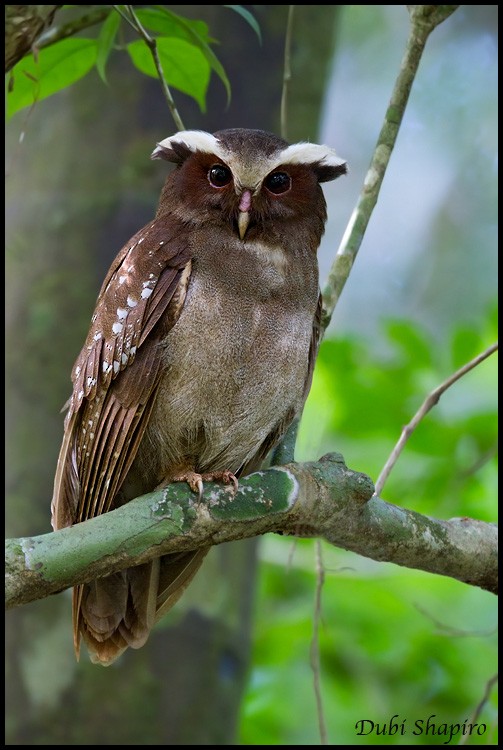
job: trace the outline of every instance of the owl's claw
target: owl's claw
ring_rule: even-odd
[[[238,481],[236,477],[233,473],[228,470],[224,470],[226,471],[221,472],[221,477],[215,477],[216,479],[220,479],[225,483],[223,484],[228,484],[232,483],[234,488],[234,495],[238,489]]]
[[[234,494],[238,491],[238,481],[235,475],[229,470],[223,470],[225,471],[207,472],[202,474],[192,471],[187,471],[175,476],[171,481],[176,482],[187,482],[192,491],[198,495],[200,501],[203,495],[204,487],[203,481],[220,481],[226,484],[233,484]]]
[[[199,478],[193,483],[197,486],[196,487],[195,489],[191,484],[192,489],[195,491],[197,490],[199,502],[202,500],[204,488],[203,482],[201,478]]]
[[[201,476],[204,481],[220,481],[226,484],[233,484],[234,494],[235,494],[238,488],[238,481],[235,475],[229,470],[210,472],[202,474]]]

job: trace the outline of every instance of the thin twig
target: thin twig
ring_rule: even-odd
[[[475,724],[481,713],[490,696],[491,690],[494,685],[498,680],[498,675],[497,673],[486,682],[484,693],[481,700],[475,709],[474,713],[470,718],[469,722],[465,722],[472,725]],[[469,733],[464,733],[460,740],[458,744],[462,745],[466,744],[467,740],[470,735]]]
[[[403,429],[400,437],[378,478],[375,487],[375,494],[380,495],[384,485],[399,456],[403,449],[405,444],[419,423],[423,418],[438,402],[442,394],[452,385],[463,376],[483,361],[498,349],[498,343],[495,343],[479,355],[460,368],[430,393],[426,398],[412,419]]]
[[[484,466],[497,454],[498,450],[498,442],[495,442],[491,447],[480,456],[477,459],[473,464],[460,472],[458,476],[460,480],[464,480],[477,472]]]
[[[324,309],[322,319],[322,331],[327,329],[334,310],[355,260],[379,195],[380,190],[396,140],[411,90],[428,37],[432,30],[455,10],[459,6],[409,6],[411,25],[404,55],[370,165],[357,203],[349,222],[329,273],[327,283],[323,292]]]
[[[288,89],[291,78],[291,49],[294,9],[295,5],[289,5],[285,40],[284,61],[283,82],[281,104],[281,135],[286,141],[288,137],[287,118]]]
[[[487,638],[496,634],[497,632],[497,625],[487,630],[465,630],[448,625],[435,618],[432,614],[418,604],[414,604],[415,609],[432,623],[436,627],[440,634],[450,638]]]
[[[321,679],[319,641],[319,632],[321,617],[321,596],[325,578],[325,573],[323,565],[321,545],[321,541],[318,539],[315,544],[316,562],[316,577],[317,581],[316,585],[314,614],[313,621],[313,633],[310,651],[310,660],[312,668],[320,737],[320,744],[325,745],[329,744],[327,735],[321,691]]]
[[[134,10],[133,6],[129,5],[124,6],[128,13],[124,13],[119,6],[112,6],[143,39],[147,45],[151,52],[163,91],[176,126],[178,130],[184,130],[185,128],[177,109],[169,87],[165,78],[158,52],[156,40],[149,35],[139,20]]]

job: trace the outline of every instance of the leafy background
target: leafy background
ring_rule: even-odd
[[[298,440],[296,459],[310,460],[332,450],[340,450],[349,465],[376,479],[401,431],[429,392],[459,367],[497,340],[496,74],[496,40],[489,31],[490,10],[463,6],[430,37],[374,215],[320,353]],[[328,737],[336,744],[444,744],[444,735],[412,734],[416,718],[449,724],[469,721],[495,668],[496,613],[492,596],[450,580],[371,561],[322,545],[326,574],[320,635],[323,690]],[[262,565],[257,613],[262,625],[255,634],[254,669],[244,708],[243,741],[249,744],[313,744],[317,723],[309,655],[316,581],[314,543],[267,538],[261,546]],[[411,437],[382,494],[386,500],[441,519],[464,515],[494,522],[497,491],[497,360],[493,356],[450,389]],[[351,166],[343,191],[337,183],[324,187],[329,203],[329,221],[320,259],[322,280],[326,275],[363,181],[407,37],[407,14],[393,6],[344,6],[338,29],[337,44],[321,122],[321,141],[334,144]],[[355,736],[355,722],[365,717],[382,724],[405,719],[407,734]],[[496,691],[480,718],[490,727],[482,737],[463,738],[473,745],[496,742]]]
[[[497,216],[496,201],[496,6],[462,6],[429,40],[376,211],[321,350],[297,445],[297,460],[311,460],[331,450],[341,451],[350,467],[376,478],[399,435],[430,390],[496,339]],[[444,736],[412,735],[414,721],[434,715],[436,723],[460,723],[471,718],[495,669],[496,611],[492,595],[451,580],[376,562],[322,544],[326,576],[320,633],[322,693],[329,739],[332,744],[445,744]],[[15,154],[10,179],[16,189],[22,170],[39,170],[31,190],[41,211],[53,200],[44,227],[28,220],[31,236],[44,248],[44,232],[64,245],[69,223],[92,211],[97,233],[90,240],[121,246],[117,228],[100,239],[99,223],[113,205],[119,186],[127,192],[116,213],[129,217],[128,192],[140,194],[146,221],[156,198],[144,166],[147,139],[130,144],[117,167],[107,161],[98,209],[89,197],[73,201],[74,187],[60,178],[58,163],[68,160],[80,181],[88,178],[71,133],[61,125],[76,110],[95,138],[105,138],[107,151],[120,150],[121,121],[105,136],[88,97],[105,81],[111,108],[120,109],[113,86],[138,74],[130,64],[152,76],[152,61],[139,39],[121,39],[116,15],[111,15],[92,39],[72,39],[39,52],[38,64],[28,57],[15,72],[15,86],[8,98],[10,154]],[[48,271],[49,256],[56,255],[54,240],[38,256],[18,228],[23,206],[10,202],[8,209],[7,311],[22,332],[7,352],[7,374],[16,381],[7,433],[25,447],[20,456],[9,447],[8,519],[10,536],[47,531],[47,505],[53,462],[26,456],[42,456],[41,443],[50,439],[57,452],[60,424],[47,424],[40,407],[40,373],[60,387],[42,396],[57,415],[74,351],[65,351],[66,370],[58,356],[49,357],[47,339],[90,300],[107,266],[82,273],[79,257],[67,248],[67,265]],[[316,582],[314,542],[269,536],[261,540],[258,584],[253,606],[253,652],[237,730],[240,744],[319,744],[310,655]],[[329,205],[327,231],[319,254],[322,284],[363,182],[407,36],[407,13],[403,6],[342,6],[336,18],[333,58],[327,59],[328,73],[318,134],[302,118],[292,121],[297,136],[334,144],[352,167],[348,177],[324,188]],[[415,432],[385,487],[384,499],[442,519],[461,515],[495,521],[497,376],[494,356],[453,386]],[[265,79],[258,77],[254,88],[240,83],[244,67],[253,68],[253,61],[236,54],[230,67],[218,62],[228,40],[218,22],[213,27],[197,18],[181,22],[169,10],[171,42],[158,44],[169,84],[194,98],[194,110],[182,94],[186,124],[210,128],[216,111],[207,106],[207,95],[217,83],[223,114],[230,90],[234,101],[244,90],[257,99],[257,119],[260,127],[260,85],[265,105],[279,109],[280,80],[271,103]],[[36,696],[34,712],[38,718],[64,688],[69,627],[59,619],[47,629],[44,649],[57,653],[49,670],[57,687],[47,691],[47,665],[40,646],[26,649],[20,660],[26,694]],[[253,41],[255,55],[268,54],[253,18],[260,19],[260,29],[284,32],[285,15],[280,6],[247,6],[235,33]],[[406,722],[408,734],[357,736],[354,722],[368,718],[383,725],[393,717]],[[489,727],[483,737],[469,737],[468,744],[496,744],[496,693],[493,689],[479,720]],[[163,123],[159,137],[174,130],[163,101],[148,106],[149,118]],[[31,138],[34,128],[43,145],[35,153],[14,143],[22,130]],[[144,26],[156,33],[161,10],[137,9]],[[301,46],[297,51],[294,81],[305,75],[309,61]],[[55,132],[61,137],[51,170],[44,149]],[[196,580],[183,607],[205,599]],[[86,75],[71,89],[49,97],[57,88]],[[141,224],[137,210],[130,218],[129,237]],[[60,300],[59,289],[72,285],[70,299]],[[32,408],[28,417],[17,405],[21,399]],[[35,94],[38,102],[32,112],[24,108]],[[309,94],[303,94],[302,106],[312,110]],[[36,355],[35,373],[25,366]],[[25,744],[18,729],[13,744]],[[138,95],[122,90],[124,100]]]

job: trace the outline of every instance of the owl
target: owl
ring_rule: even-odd
[[[304,142],[293,144],[263,130],[229,129],[213,133],[184,130],[159,142],[151,156],[174,164],[164,184],[155,218],[126,243],[113,262],[101,287],[87,338],[72,371],[73,392],[69,399],[51,506],[54,530],[93,518],[170,482],[187,482],[200,497],[206,481],[237,484],[239,478],[257,469],[302,409],[310,387],[319,340],[321,304],[316,256],[326,221],[326,204],[320,184],[346,173],[346,162],[327,146]],[[174,605],[198,570],[209,548],[167,555],[73,588],[74,647],[78,658],[82,638],[93,662],[108,666],[129,647],[141,648],[157,620]]]

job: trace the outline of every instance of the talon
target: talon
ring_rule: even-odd
[[[220,471],[204,473],[201,477],[206,481],[220,481],[227,485],[233,483],[234,493],[235,494],[238,488],[238,481],[234,474],[229,470],[224,470]]]
[[[202,475],[196,472],[192,471],[188,471],[181,474],[175,476],[170,480],[173,482],[186,482],[194,493],[198,494],[200,501],[202,498],[204,488]]]
[[[222,480],[225,484],[229,484],[232,483],[234,488],[234,493],[236,493],[238,489],[238,481],[234,474],[228,470],[227,470],[223,472],[222,473]]]
[[[220,481],[227,485],[232,483],[234,494],[238,491],[238,481],[235,475],[229,470],[223,471],[209,472],[201,474],[194,471],[188,471],[175,475],[172,479],[165,481],[166,485],[169,481],[176,482],[186,482],[194,493],[198,494],[199,500],[202,500],[204,488],[203,481]]]
[[[195,484],[196,484],[198,493],[199,501],[201,501],[203,496],[203,492],[204,486],[201,478],[199,478]]]

